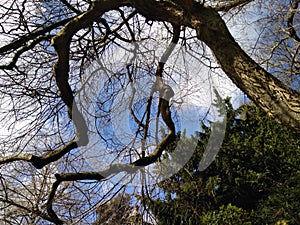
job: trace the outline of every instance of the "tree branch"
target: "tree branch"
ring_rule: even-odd
[[[53,24],[40,30],[35,31],[29,34],[23,36],[16,40],[11,43],[4,46],[0,47],[0,54],[2,54],[6,53],[10,51],[13,51],[25,45],[26,45],[27,42],[33,40],[37,37],[43,35],[44,35],[52,30],[64,25],[72,19],[73,18],[68,18]]]
[[[39,210],[35,209],[31,209],[15,202],[7,199],[1,199],[0,198],[1,202],[6,203],[10,205],[12,205],[19,208],[21,210],[28,211],[26,212],[31,213],[38,217],[40,217],[50,222],[56,222],[54,221],[53,221],[51,217],[50,217],[45,213],[44,213]]]
[[[191,17],[184,17],[181,10],[167,6],[163,3],[149,0],[145,1],[132,1],[128,1],[137,9],[137,11],[149,19],[155,20],[168,21],[177,26],[186,25],[196,29],[199,39],[205,42],[212,50],[218,62],[227,75],[231,78],[236,85],[246,93],[263,109],[278,120],[296,130],[300,130],[299,105],[300,98],[299,94],[283,84],[253,61],[239,46],[229,32],[223,20],[216,11],[210,8],[206,8],[200,4],[191,13]],[[68,107],[70,115],[74,122],[78,131],[80,128],[74,119],[74,112],[73,97],[71,89],[68,83],[69,59],[69,44],[72,36],[80,29],[86,26],[105,11],[105,6],[106,1],[97,1],[92,9],[71,22],[53,39],[53,44],[57,52],[59,58],[54,70],[56,75],[57,83],[61,91],[61,97]],[[90,179],[100,180],[109,175],[123,171],[133,172],[139,167],[147,166],[156,161],[166,147],[175,140],[175,131],[174,124],[170,116],[168,101],[164,99],[162,110],[164,111],[163,119],[169,128],[169,132],[152,154],[127,165],[113,165],[107,170],[96,173],[72,173],[60,175],[56,175],[57,180],[53,185],[47,204],[47,209],[49,214],[58,224],[62,223],[52,208],[52,204],[59,184],[64,181],[70,181]],[[101,6],[104,11],[98,12],[95,12],[97,6]],[[158,69],[158,75],[162,75],[162,69]],[[86,136],[86,129],[85,127],[82,133]],[[82,124],[85,125],[84,119],[80,118]],[[294,100],[291,106],[289,103],[290,100]]]
[[[113,175],[117,174],[121,172],[126,172],[129,174],[131,174],[157,161],[157,160],[161,155],[164,150],[171,144],[175,141],[175,130],[169,129],[169,133],[161,142],[152,153],[147,156],[137,160],[130,164],[112,164],[109,168],[102,171],[96,172],[69,173],[55,174],[56,181],[54,182],[46,204],[47,206],[47,210],[48,214],[51,218],[57,224],[63,224],[63,222],[57,215],[53,209],[53,203],[57,190],[59,186],[62,182],[71,181],[88,180],[92,180],[101,181]]]
[[[60,0],[63,4],[78,15],[80,15],[82,12],[78,10],[73,6],[66,0]]]
[[[56,174],[56,180],[53,184],[47,203],[47,210],[50,217],[54,220],[56,224],[62,224],[63,222],[56,214],[53,208],[53,201],[55,197],[56,192],[61,182],[66,181],[91,180],[95,180],[100,181],[112,175],[122,172],[133,173],[140,169],[153,163],[157,161],[157,160],[165,149],[176,140],[175,132],[175,126],[172,120],[170,108],[169,104],[169,100],[174,94],[173,90],[161,80],[164,64],[169,57],[179,39],[180,31],[180,27],[175,25],[173,26],[174,32],[172,42],[167,48],[162,57],[163,63],[160,62],[157,69],[161,74],[161,76],[157,76],[157,82],[155,91],[160,91],[160,98],[159,111],[161,112],[163,120],[168,128],[168,134],[161,142],[152,153],[147,156],[142,154],[143,157],[130,164],[115,164],[111,165],[108,169],[98,172],[72,173]],[[132,83],[131,73],[129,70],[129,66],[127,66],[128,73],[130,82]],[[145,130],[145,135],[147,135],[147,127]],[[133,97],[130,101],[132,105]],[[148,109],[150,113],[150,105]],[[148,126],[147,121],[145,126]],[[139,124],[141,122],[138,120]],[[170,92],[172,93],[170,96]]]
[[[290,10],[287,16],[287,22],[288,30],[290,37],[291,37],[298,42],[300,42],[300,37],[298,36],[293,24],[294,22],[295,13],[296,13],[299,6],[299,4],[300,0],[295,0],[293,4],[291,5]]]
[[[228,11],[237,7],[242,7],[251,2],[255,0],[232,0],[234,1],[230,1],[220,5],[215,6],[214,8],[217,12],[218,11],[228,12]]]
[[[153,0],[146,1],[137,1],[131,0],[132,4],[136,7],[137,11],[149,20],[164,21],[179,25],[185,25],[195,29],[200,40],[210,47],[218,63],[226,74],[243,92],[247,94],[250,99],[278,122],[292,129],[297,132],[300,132],[300,93],[294,90],[280,81],[275,77],[260,66],[245,53],[231,35],[225,23],[219,14],[212,8],[206,7],[199,3],[194,7],[189,16],[185,16],[177,7],[172,7],[161,2],[157,2]]]
[[[4,69],[11,70],[15,67],[18,60],[23,53],[28,51],[28,50],[32,49],[38,44],[42,41],[49,40],[51,39],[51,36],[41,36],[31,42],[30,44],[23,47],[17,51],[9,64],[5,65],[0,65],[0,69],[2,70]]]
[[[56,161],[72,150],[79,147],[77,139],[74,139],[67,144],[61,148],[50,152],[46,154],[43,156],[37,156],[32,154],[22,153],[16,155],[0,158],[0,165],[11,163],[17,161],[26,161],[32,163],[32,164],[35,168],[40,169],[49,164]]]

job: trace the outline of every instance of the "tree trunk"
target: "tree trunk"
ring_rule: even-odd
[[[260,66],[245,53],[230,34],[225,24],[219,14],[211,11],[209,20],[196,28],[199,39],[206,43],[212,51],[218,63],[230,79],[245,93],[249,96],[251,100],[261,108],[268,114],[284,125],[289,127],[298,132],[300,131],[300,93],[292,89],[284,84],[275,77]]]
[[[161,3],[154,1],[132,1],[138,12],[150,20],[167,21],[174,24],[187,26],[195,28],[199,39],[209,46],[222,69],[227,75],[249,98],[269,115],[274,118],[280,123],[292,129],[297,132],[300,132],[300,93],[294,90],[280,81],[275,77],[260,66],[245,53],[231,35],[225,23],[221,17],[214,9],[204,6],[199,3],[195,3],[193,9],[186,13],[180,5],[173,3],[171,4]]]

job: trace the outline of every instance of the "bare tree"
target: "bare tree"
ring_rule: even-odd
[[[166,62],[179,44],[189,51],[194,58],[213,72],[218,73],[219,68],[256,104],[278,121],[296,132],[300,132],[300,95],[295,86],[295,82],[299,82],[299,19],[298,10],[299,0],[280,2],[271,13],[267,7],[262,10],[263,16],[258,17],[260,35],[253,49],[254,54],[252,59],[236,41],[229,31],[225,21],[242,13],[247,13],[247,7],[265,7],[265,1],[240,0],[218,1],[168,0],[164,1],[150,0],[101,0],[89,1],[83,0],[57,1],[9,0],[0,6],[1,26],[0,68],[1,124],[3,128],[1,135],[0,181],[2,220],[9,224],[23,223],[34,224],[46,224],[50,222],[57,224],[86,224],[93,220],[92,212],[99,206],[125,188],[124,183],[110,183],[109,178],[124,173],[131,174],[160,160],[163,152],[178,141],[176,126],[176,119],[171,107],[171,99],[176,93],[167,82],[184,75],[184,68],[180,68],[176,71],[171,71]],[[105,150],[99,149],[104,158],[107,152],[120,161],[98,171],[88,165],[86,154],[79,150],[94,142],[89,135],[91,122],[86,119],[85,107],[79,97],[89,93],[98,92],[86,85],[90,79],[85,77],[86,72],[96,61],[98,65],[91,75],[99,73],[106,75],[106,80],[98,97],[96,114],[91,116],[97,128],[96,133],[106,146]],[[119,143],[114,135],[109,135],[111,114],[110,105],[114,101],[120,104],[126,99],[116,97],[126,87],[132,95],[127,103],[136,133],[135,139],[140,139],[141,146],[137,147],[133,141],[124,145]],[[134,85],[144,77],[150,77],[153,81],[144,100],[140,104],[134,104],[134,99],[137,95]],[[149,58],[149,53],[154,49],[144,44],[141,51],[134,43],[154,40],[158,40],[166,46],[157,57]],[[116,52],[117,47],[123,48],[134,55],[115,70],[119,59]],[[160,117],[162,121],[162,131],[159,137],[158,121],[155,132],[150,132],[151,119]],[[146,146],[150,137],[155,141],[155,146]],[[104,65],[100,59],[111,59]],[[272,28],[264,23],[272,20]],[[282,13],[273,20],[278,11]],[[132,49],[126,49],[132,43]]]

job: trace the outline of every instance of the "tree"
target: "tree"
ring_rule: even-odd
[[[227,108],[228,118],[227,135],[217,158],[213,164],[205,171],[199,171],[197,165],[202,155],[210,130],[207,126],[205,133],[200,133],[201,137],[197,151],[190,162],[177,174],[159,184],[166,196],[154,201],[147,201],[158,220],[158,224],[279,224],[285,220],[288,224],[298,224],[299,218],[297,210],[299,206],[299,166],[293,154],[299,154],[299,136],[292,133],[284,127],[278,124],[251,103],[234,110],[230,103]]]
[[[179,44],[200,63],[207,66],[209,73],[219,73],[219,68],[256,104],[280,123],[296,132],[300,131],[300,93],[293,88],[294,83],[288,83],[289,79],[281,81],[270,73],[276,74],[276,67],[263,68],[265,61],[272,66],[279,60],[285,59],[283,54],[277,55],[277,50],[287,52],[288,59],[279,66],[281,74],[289,71],[289,77],[293,76],[293,82],[299,80],[299,73],[292,74],[299,68],[299,37],[297,31],[298,18],[296,14],[299,1],[283,1],[272,13],[282,10],[280,23],[287,17],[286,24],[278,23],[271,24],[279,30],[284,26],[287,35],[282,39],[279,33],[272,41],[276,47],[276,51],[264,50],[254,52],[264,58],[252,59],[239,45],[230,33],[225,21],[226,16],[237,16],[251,5],[249,0],[215,1],[190,1],[168,0],[164,1],[148,0],[93,0],[52,1],[12,0],[0,5],[1,31],[0,64],[1,125],[3,129],[0,160],[1,172],[1,199],[5,204],[0,206],[4,209],[3,218],[8,222],[20,223],[25,218],[33,223],[46,223],[45,221],[61,224],[65,221],[69,223],[89,223],[91,219],[91,211],[122,189],[122,185],[111,185],[108,180],[112,177],[122,180],[120,174],[127,173],[127,179],[137,171],[143,176],[142,168],[158,162],[165,152],[178,142],[178,122],[171,104],[179,104],[170,100],[176,93],[171,86],[171,81],[183,80],[187,82],[191,78],[182,64],[172,64],[171,57],[178,49]],[[121,143],[115,133],[111,132],[113,125],[111,119],[124,113],[117,107],[122,104],[127,105],[134,125],[130,128],[136,131],[132,142]],[[106,147],[99,150],[98,158],[109,158],[111,165],[95,170],[91,164],[87,162],[92,157],[84,152],[92,149],[98,139]],[[145,78],[152,79],[151,86],[142,93],[148,92],[136,103],[139,94],[135,85],[142,85]],[[155,56],[151,55],[154,47],[148,48],[153,40],[159,41],[160,47],[164,42],[167,46]],[[98,90],[94,81],[98,74],[103,75],[102,90]],[[118,46],[133,54],[122,58],[117,51]],[[268,33],[262,33],[261,40],[270,43]],[[89,101],[94,100],[95,110],[91,114]],[[268,1],[260,1],[251,7],[267,5]],[[129,90],[132,97],[125,99],[124,89]],[[17,207],[23,209],[18,216],[14,216]],[[156,121],[154,131],[150,129],[152,122]],[[88,99],[94,92],[97,98]],[[84,77],[90,69],[91,77]],[[41,221],[30,220],[40,216]],[[33,193],[38,187],[40,195]],[[194,86],[188,93],[196,91]],[[263,14],[271,12],[263,9]],[[26,185],[29,180],[33,185]],[[208,47],[212,54],[208,53]]]
[[[97,221],[93,224],[97,225],[104,224],[122,224],[126,225],[137,224],[141,224],[142,222],[142,216],[139,214],[137,206],[132,206],[130,205],[131,197],[129,194],[122,195],[120,194],[109,202],[108,203],[105,207],[100,207],[97,212],[98,216]]]

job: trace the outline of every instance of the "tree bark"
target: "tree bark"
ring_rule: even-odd
[[[244,52],[237,42],[234,39],[230,33],[224,21],[215,9],[195,3],[193,9],[186,13],[183,6],[174,3],[166,2],[132,0],[132,6],[135,6],[138,12],[150,20],[163,21],[167,21],[177,25],[184,25],[195,29],[199,40],[203,41],[212,51],[219,65],[229,78],[257,105],[278,122],[292,129],[297,132],[300,132],[300,93],[286,85],[269,73]]]
[[[230,34],[225,24],[222,19],[217,13],[211,12],[211,9],[207,9],[210,15],[211,20],[201,24],[197,29],[198,37],[209,46],[222,69],[227,75],[242,91],[248,95],[251,100],[261,108],[269,115],[284,125],[291,128],[297,132],[300,132],[300,93],[291,88],[283,83],[256,63],[253,59],[245,53]]]

